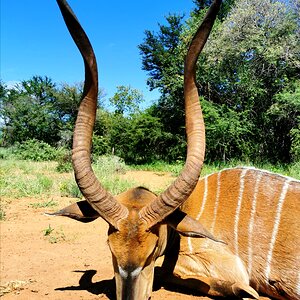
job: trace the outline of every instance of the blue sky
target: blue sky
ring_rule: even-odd
[[[98,63],[100,87],[104,88],[109,98],[113,95],[118,85],[129,85],[142,91],[148,104],[158,98],[158,92],[149,92],[146,83],[147,73],[141,69],[141,58],[137,45],[143,42],[144,32],[147,29],[157,32],[158,28],[157,23],[164,23],[165,17],[170,13],[184,13],[187,17],[194,6],[192,0],[171,0],[131,1],[69,0],[70,4],[88,35],[95,51]],[[65,83],[73,84],[83,80],[83,63],[78,51],[72,41],[64,24],[55,0],[1,0],[1,79],[6,83],[29,79],[34,75],[48,76],[56,83]]]

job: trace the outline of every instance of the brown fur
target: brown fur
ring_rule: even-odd
[[[207,177],[207,197],[203,212],[199,218],[200,209],[203,201],[205,184],[205,180],[201,179],[193,193],[183,206],[183,210],[193,217],[197,219],[218,238],[228,243],[228,249],[233,257],[236,253],[242,260],[250,277],[250,284],[257,290],[277,299],[300,299],[299,290],[300,248],[299,238],[300,232],[299,210],[300,192],[300,182],[289,178],[268,172],[251,168],[236,168],[221,171]],[[205,240],[195,239],[190,241],[183,237],[181,241],[180,254],[177,269],[184,268],[189,264],[185,257],[186,253],[194,260],[203,265],[211,264],[219,270],[220,277],[224,277],[224,272],[232,272],[234,265],[230,263],[226,266],[218,259],[213,259],[211,251],[217,256],[223,251],[224,245]],[[241,173],[245,171],[243,181],[244,187],[238,221],[237,231],[238,235],[237,245],[235,245],[235,217],[241,184]],[[272,241],[276,218],[279,218],[277,222],[278,228],[269,266],[270,270],[268,279],[266,277]],[[256,200],[256,207],[253,217],[253,229],[251,234],[249,231],[251,220],[251,210]],[[284,197],[280,216],[278,212],[278,208],[280,197]],[[202,275],[201,267],[198,267],[198,271],[190,272]],[[188,243],[192,242],[192,254]],[[219,183],[219,198],[217,202],[218,185]],[[287,188],[285,198],[283,191]],[[205,272],[208,277],[210,272]],[[208,256],[211,261],[208,264]],[[256,199],[254,194],[257,190]]]

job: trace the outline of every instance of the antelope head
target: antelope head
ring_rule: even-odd
[[[185,236],[214,238],[201,224],[181,211],[179,207],[190,195],[198,181],[204,158],[205,146],[205,129],[195,79],[196,61],[208,37],[222,0],[215,0],[204,19],[192,41],[186,57],[184,79],[186,122],[186,129],[188,145],[186,162],[182,172],[176,180],[163,193],[158,196],[143,188],[135,188],[116,196],[112,196],[109,192],[105,190],[94,174],[91,165],[91,142],[96,113],[98,89],[98,78],[96,58],[88,38],[71,9],[65,0],[57,0],[59,6],[70,33],[82,55],[85,67],[85,81],[83,94],[76,122],[73,139],[72,160],[77,184],[86,200],[69,206],[53,214],[56,215],[67,216],[85,222],[101,217],[109,224],[108,237],[108,242],[112,255],[117,291],[117,299],[149,299],[152,289],[154,273],[154,265],[156,258],[164,253],[168,239],[168,228],[172,228]]]

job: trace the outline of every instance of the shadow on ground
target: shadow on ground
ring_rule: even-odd
[[[91,270],[81,271],[77,270],[73,272],[82,273],[84,273],[83,274],[79,281],[79,285],[77,286],[72,286],[57,288],[54,290],[61,291],[67,291],[65,290],[72,291],[85,290],[93,294],[98,295],[103,294],[107,296],[110,300],[115,300],[116,289],[115,282],[114,278],[93,283],[92,280],[93,276],[98,272],[95,270]]]
[[[78,286],[72,286],[56,288],[55,290],[60,291],[73,291],[84,290],[96,295],[104,294],[108,299],[112,300],[116,300],[116,287],[114,278],[100,281],[98,282],[92,282],[92,277],[98,272],[95,270],[89,270],[83,271],[77,270],[73,272],[83,273],[82,277],[80,278]],[[156,266],[155,271],[155,279],[153,287],[153,291],[157,291],[162,288],[169,291],[183,294],[197,296],[201,297],[202,296],[207,296],[194,290],[191,290],[187,288],[172,285],[172,284],[165,283],[166,279],[162,277],[160,268]],[[222,299],[217,297],[212,299]]]

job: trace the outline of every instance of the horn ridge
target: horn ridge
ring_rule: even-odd
[[[222,0],[215,0],[212,4],[192,40],[185,60],[184,71],[184,92],[186,119],[187,149],[187,157],[183,170],[176,180],[160,195],[151,203],[140,211],[140,217],[145,222],[149,228],[162,221],[185,201],[194,189],[198,181],[204,160],[205,150],[205,129],[196,81],[196,63],[201,52],[207,40],[219,10]]]
[[[129,215],[126,207],[122,205],[109,193],[105,190],[96,177],[92,169],[91,162],[91,143],[97,108],[98,88],[98,75],[97,64],[94,52],[90,42],[85,32],[81,26],[76,16],[68,4],[66,0],[57,0],[58,4],[67,27],[73,39],[81,54],[84,61],[85,71],[85,79],[83,93],[76,121],[73,138],[72,156],[72,160],[76,181],[79,188],[83,195],[89,203],[100,215],[104,219],[113,226],[118,229],[118,222]]]

